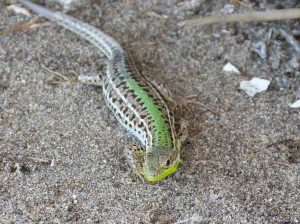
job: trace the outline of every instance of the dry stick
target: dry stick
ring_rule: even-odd
[[[300,18],[300,9],[294,8],[292,9],[273,10],[267,11],[258,11],[243,13],[227,15],[213,16],[199,18],[188,20],[184,23],[188,26],[192,26],[210,24],[216,23],[237,22],[253,22],[272,21],[290,19],[295,19]]]

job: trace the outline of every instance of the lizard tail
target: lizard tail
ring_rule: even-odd
[[[21,3],[34,11],[47,18],[55,21],[62,26],[71,31],[77,34],[93,44],[103,52],[110,61],[118,57],[118,58],[126,56],[124,51],[117,41],[116,41],[111,37],[101,31],[90,25],[65,14],[58,12],[53,11],[41,6],[31,2],[27,0],[19,0]]]
[[[31,2],[26,0],[19,0],[19,2],[20,2],[24,5],[36,12],[51,20],[55,20],[55,17],[53,15],[53,11],[50,10],[46,8]]]

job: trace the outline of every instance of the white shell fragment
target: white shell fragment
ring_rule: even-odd
[[[230,72],[240,74],[240,72],[235,66],[230,63],[228,63],[223,67],[223,71],[228,72]]]
[[[257,93],[267,90],[268,87],[270,83],[270,81],[268,80],[257,78],[253,78],[252,80],[248,81],[241,81],[240,84],[240,88],[245,91],[247,95],[252,96],[253,96]]]
[[[71,4],[73,0],[59,0],[62,4],[67,4],[65,5]]]
[[[300,100],[298,100],[289,106],[292,108],[300,108]]]
[[[29,11],[26,9],[17,5],[11,5],[7,7],[8,10],[12,10],[13,11],[17,14],[22,14],[26,16],[30,16],[31,15]]]

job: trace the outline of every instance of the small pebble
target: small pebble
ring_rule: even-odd
[[[71,4],[73,0],[58,0],[63,4]]]
[[[299,57],[295,56],[288,62],[293,69],[298,69],[300,66],[299,60],[300,61]]]
[[[230,4],[226,4],[223,9],[219,10],[225,14],[230,14],[234,12],[235,6]]]
[[[264,42],[260,41],[256,43],[252,43],[250,50],[256,53],[263,59],[267,58],[266,48],[266,44]]]

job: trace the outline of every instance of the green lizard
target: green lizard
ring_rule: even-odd
[[[135,173],[149,181],[157,181],[162,179],[176,171],[180,161],[180,151],[181,147],[180,142],[174,127],[174,119],[173,112],[170,108],[161,92],[137,72],[127,54],[118,43],[111,37],[96,28],[89,25],[74,18],[59,12],[55,12],[26,0],[20,0],[20,2],[48,19],[56,21],[60,25],[86,39],[103,52],[109,60],[105,77],[101,79],[89,79],[85,77],[80,77],[83,82],[102,86],[105,100],[108,106],[121,124],[141,141],[142,146],[127,146],[124,150],[125,157]]]

